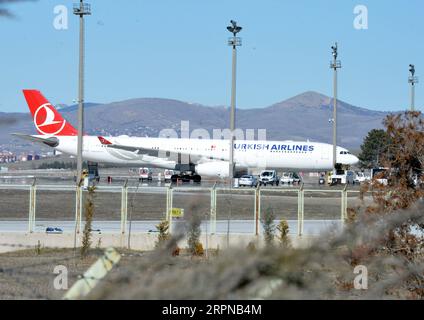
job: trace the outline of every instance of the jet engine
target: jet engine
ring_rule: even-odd
[[[220,161],[222,162],[212,162],[200,164],[196,165],[195,169],[197,174],[201,176],[219,176],[223,178],[225,178],[229,177],[229,162],[225,161]]]

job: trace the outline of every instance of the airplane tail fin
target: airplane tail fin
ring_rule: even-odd
[[[78,135],[78,131],[69,123],[68,123],[48,100],[42,95],[40,91],[34,90],[22,90],[33,118],[34,124],[39,134],[43,135],[54,136],[74,136]]]

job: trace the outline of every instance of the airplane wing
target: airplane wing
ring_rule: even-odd
[[[109,148],[126,151],[134,153],[138,155],[144,155],[157,156],[157,151],[155,150],[148,149],[141,147],[128,146],[117,143],[113,143],[109,141],[103,137],[99,136],[98,138],[101,143]]]
[[[113,143],[109,141],[103,137],[99,136],[98,138],[102,144],[110,148],[115,149],[122,150],[142,155],[148,155],[156,158],[158,154],[158,150],[153,150],[141,147],[142,146],[130,146],[124,145],[117,143]],[[177,152],[173,150],[169,149],[161,149],[161,151],[169,153],[169,157],[173,157],[175,160],[175,155],[181,154],[191,156],[192,160],[196,159],[195,163],[196,162],[205,162],[206,158],[203,154],[197,154],[192,151],[191,152],[182,150]],[[215,159],[212,157],[208,157],[207,156],[207,160],[222,160],[222,157]]]
[[[20,138],[26,140],[33,142],[44,144],[50,147],[56,147],[59,145],[59,141],[58,138],[54,137],[47,137],[45,138],[34,136],[24,134],[16,133],[12,133],[12,135]]]

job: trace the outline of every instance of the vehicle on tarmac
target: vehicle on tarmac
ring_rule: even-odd
[[[147,180],[148,181],[152,181],[153,177],[152,179],[153,173],[152,175],[152,170],[148,168],[140,168],[139,171],[139,180],[143,182],[143,181]]]
[[[371,175],[364,172],[356,172],[356,173],[355,180],[354,178],[355,183],[359,184],[367,182],[371,180]]]
[[[46,233],[49,234],[63,234],[63,230],[61,228],[53,227],[47,227],[46,229]]]
[[[274,185],[278,186],[280,181],[280,179],[278,175],[276,170],[263,170],[260,175],[259,178],[259,184],[260,186],[264,185],[265,186],[270,184],[270,185],[274,186]]]
[[[294,172],[284,172],[281,177],[280,182],[282,184],[299,184],[302,182],[302,178],[301,177],[298,173]]]
[[[256,176],[252,175],[243,175],[239,180],[239,186],[241,187],[245,186],[250,187],[257,187],[258,183],[258,180]]]
[[[350,185],[350,184],[354,185],[355,183],[355,175],[354,171],[351,170],[337,169],[336,172],[331,174],[330,177],[331,185],[345,184]]]
[[[89,181],[93,183],[94,182],[99,183],[100,181],[100,177],[98,167],[98,163],[88,162],[87,167],[88,165],[88,177]]]
[[[389,168],[379,167],[377,168],[375,168],[371,169],[371,176],[372,180],[382,185],[387,186],[389,182],[390,171]]]
[[[170,182],[172,181],[172,177],[175,173],[175,171],[173,170],[166,169],[164,172],[164,181],[166,182]]]

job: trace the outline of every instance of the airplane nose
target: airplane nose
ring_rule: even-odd
[[[355,165],[359,163],[359,158],[355,156],[352,156],[352,165]]]

